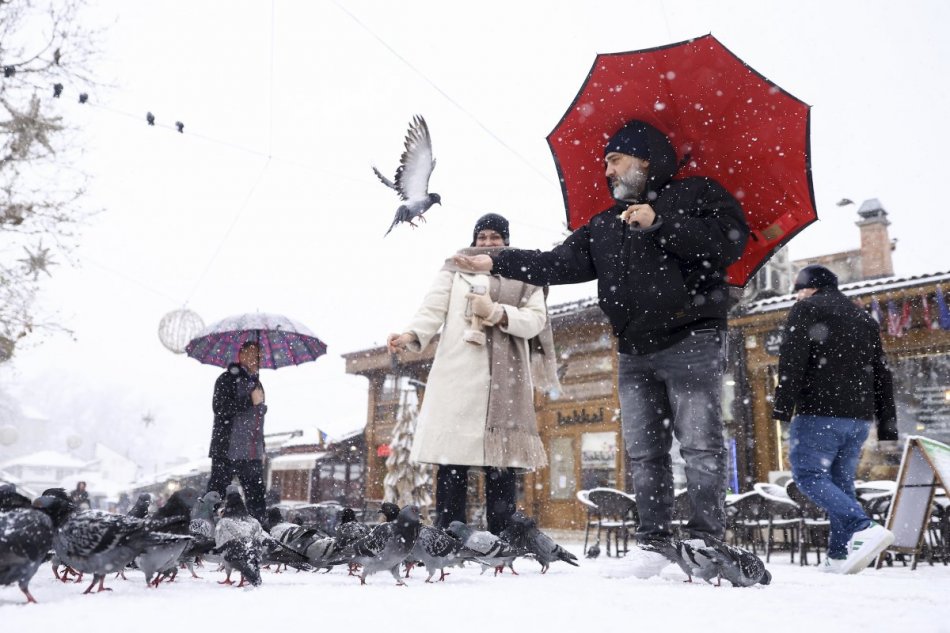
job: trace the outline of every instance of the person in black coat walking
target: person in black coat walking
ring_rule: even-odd
[[[248,341],[240,348],[238,362],[230,364],[226,371],[220,375],[215,384],[212,404],[214,419],[209,454],[212,459],[212,466],[207,491],[215,491],[223,498],[230,483],[237,475],[245,494],[249,513],[266,526],[265,489],[263,464],[264,456],[264,418],[267,408],[264,402],[265,396],[258,374],[260,363],[260,347],[256,342]]]
[[[794,287],[799,299],[790,311],[784,330],[779,361],[779,381],[773,401],[773,418],[786,422],[790,420],[790,459],[794,481],[805,494],[828,512],[830,521],[829,547],[824,571],[840,573],[858,573],[894,539],[893,534],[869,519],[855,497],[854,478],[862,447],[869,433],[872,420],[876,418],[878,441],[897,441],[896,411],[891,374],[881,342],[879,325],[869,314],[838,290],[836,275],[821,265],[812,265],[800,270]]]
[[[729,301],[725,269],[743,253],[749,231],[740,204],[720,183],[705,177],[674,178],[679,166],[673,146],[663,133],[643,121],[630,120],[610,138],[604,148],[605,173],[617,205],[598,214],[549,252],[507,249],[493,256],[457,257],[458,265],[539,285],[575,283],[598,280],[599,305],[610,321],[620,351],[618,377],[623,437],[632,467],[633,484],[640,520],[637,531],[638,551],[627,557],[630,574],[643,578],[658,574],[668,561],[661,553],[672,538],[673,479],[670,453],[674,435],[678,438],[686,465],[687,488],[692,512],[686,528],[692,538],[713,537],[721,540],[724,534],[725,452],[722,432],[721,381],[724,366],[723,345]]]

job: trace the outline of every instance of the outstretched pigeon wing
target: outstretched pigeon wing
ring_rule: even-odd
[[[395,188],[403,199],[409,202],[417,202],[426,200],[428,196],[428,183],[436,162],[433,156],[431,138],[426,122],[422,116],[415,115],[405,138],[405,150],[402,155],[395,176]],[[388,184],[384,178],[384,184]]]

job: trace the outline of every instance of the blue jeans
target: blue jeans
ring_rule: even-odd
[[[870,421],[856,419],[806,415],[798,415],[793,418],[790,429],[790,459],[794,480],[802,491],[815,503],[827,511],[830,522],[828,557],[836,559],[846,558],[848,541],[854,533],[868,527],[872,523],[856,499],[854,478],[862,447],[869,433]]]
[[[619,354],[619,390],[623,438],[631,462],[632,480],[640,521],[636,534],[639,541],[671,537],[674,497],[671,452],[673,435],[679,440],[684,461],[691,512],[686,529],[691,537],[700,538],[705,535],[721,538],[724,534],[725,448],[722,430],[721,389],[723,358],[720,335],[713,330],[692,335],[669,348],[642,355]]]

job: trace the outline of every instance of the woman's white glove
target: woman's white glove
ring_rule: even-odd
[[[482,319],[486,325],[493,326],[497,324],[502,318],[504,314],[504,310],[500,304],[493,302],[487,293],[483,294],[467,293],[466,298],[471,301],[472,311],[474,315]]]

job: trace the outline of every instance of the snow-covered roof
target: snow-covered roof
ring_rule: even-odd
[[[13,484],[19,493],[32,498],[39,496],[40,492],[23,484],[21,479],[5,471],[0,470],[0,483],[6,483]]]
[[[87,462],[79,460],[65,454],[50,450],[45,450],[18,457],[3,463],[0,467],[4,468],[8,468],[12,466],[30,466],[80,469],[86,466]]]
[[[279,471],[290,470],[310,470],[314,468],[317,460],[328,454],[325,452],[312,452],[310,453],[303,453],[283,455],[272,458],[269,462],[270,469]]]
[[[588,297],[588,298],[577,300],[547,307],[549,316],[554,317],[574,313],[586,309],[598,306],[598,301],[597,297]]]
[[[950,272],[943,272],[902,277],[894,276],[842,284],[839,288],[846,296],[859,296],[874,293],[879,293],[944,282],[950,282]],[[795,294],[787,294],[750,303],[744,310],[744,314],[760,314],[790,308],[795,302]]]

